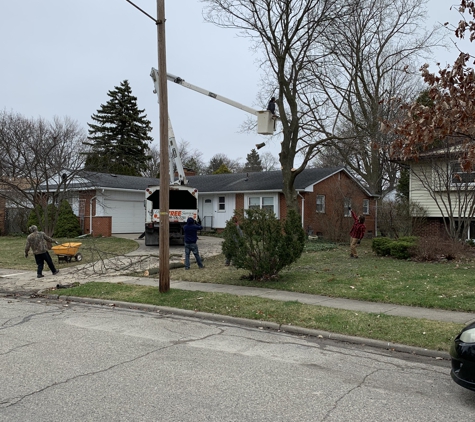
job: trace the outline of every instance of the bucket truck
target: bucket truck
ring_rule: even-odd
[[[170,165],[169,210],[169,234],[170,242],[174,241],[184,245],[184,235],[183,228],[188,218],[198,219],[198,193],[197,189],[187,186],[188,182],[184,170],[181,159],[179,155],[174,133],[170,118],[168,120],[168,140]],[[147,186],[145,193],[146,222],[145,223],[145,245],[150,246],[159,246],[160,208],[160,185]],[[158,71],[152,69],[151,76],[155,85],[155,91],[158,95]],[[175,168],[177,173],[177,177],[175,180]]]

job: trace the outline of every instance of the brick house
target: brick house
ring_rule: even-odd
[[[375,196],[368,191],[343,167],[335,168],[307,169],[297,176],[294,185],[297,192],[303,227],[307,233],[337,240],[346,239],[353,221],[348,210],[348,204],[358,213],[364,214],[366,218],[367,235],[371,237],[375,234],[377,212]],[[189,185],[198,188],[200,217],[204,227],[220,230],[232,216],[235,209],[245,209],[254,207],[265,208],[274,212],[278,218],[286,218],[286,204],[282,189],[283,181],[281,171],[269,171],[271,172],[238,173],[189,177]]]
[[[317,235],[330,239],[346,240],[353,221],[347,209],[350,204],[356,213],[361,213],[366,216],[367,236],[371,237],[375,232],[377,216],[376,197],[369,192],[343,167],[318,169],[306,169],[296,177],[295,188],[297,192],[303,227],[308,234]],[[159,185],[159,179],[90,172],[83,172],[80,179],[70,184],[68,188],[72,209],[80,220],[83,233],[90,233],[107,237],[117,233],[140,233],[144,232],[145,214],[145,189],[152,185]],[[189,185],[198,190],[198,203],[200,219],[205,229],[222,230],[236,209],[265,208],[275,213],[278,218],[286,218],[286,204],[282,189],[283,182],[281,170],[267,172],[239,173],[197,176],[188,176]]]

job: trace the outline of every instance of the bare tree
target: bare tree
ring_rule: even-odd
[[[318,147],[334,137],[334,133],[324,132],[316,133],[314,128],[319,127],[314,120],[322,118],[312,113],[313,107],[319,107],[319,101],[311,101],[310,97],[304,94],[307,90],[310,79],[309,75],[314,62],[321,58],[318,47],[319,42],[332,21],[342,13],[345,3],[341,0],[293,0],[281,1],[259,0],[202,0],[207,6],[205,19],[221,27],[236,29],[242,35],[250,38],[253,47],[262,53],[262,69],[268,76],[268,98],[278,87],[277,101],[283,139],[279,156],[283,175],[283,190],[288,208],[298,210],[298,203],[294,183],[296,176],[302,172],[308,163],[318,152]],[[301,164],[296,164],[296,157]]]
[[[380,120],[394,120],[400,112],[399,108],[387,100],[393,97],[400,97],[410,101],[416,98],[423,86],[417,74],[417,63],[427,56],[431,48],[442,43],[440,28],[425,29],[424,24],[427,14],[427,0],[348,0],[345,15],[333,20],[322,37],[325,54],[323,59],[313,63],[314,88],[309,82],[308,103],[315,96],[314,91],[327,100],[323,106],[315,110],[322,117],[314,119],[318,126],[315,131],[324,133],[333,132],[339,135],[325,155],[333,162],[338,160],[362,178],[373,193],[380,195],[395,188],[398,174],[398,165],[390,160],[388,146],[395,135],[381,132]]]
[[[147,163],[146,169],[141,173],[143,177],[155,178],[159,178],[160,168],[160,151],[158,145],[153,145],[149,151],[150,159]]]
[[[264,171],[273,171],[278,169],[279,160],[271,152],[267,151],[261,154],[260,155],[261,162],[263,170]]]
[[[177,143],[178,153],[184,167],[189,168],[197,174],[202,174],[205,170],[206,166],[202,158],[203,153],[197,149],[192,149],[188,141],[183,140]],[[160,169],[160,152],[158,147],[154,145],[151,147],[150,152],[151,159],[147,164],[147,169],[142,174],[142,176],[155,178],[159,177]]]
[[[6,200],[9,206],[22,209],[35,209],[43,230],[49,235],[53,233],[59,209],[55,206],[56,212],[52,213],[47,211],[49,203],[57,206],[63,199],[68,199],[70,194],[68,187],[82,169],[84,164],[84,142],[86,138],[85,131],[79,127],[78,123],[66,117],[62,119],[57,117],[51,122],[41,119],[28,119],[18,114],[2,111],[0,115],[0,151],[2,158],[0,162],[0,196]]]
[[[206,165],[203,159],[203,153],[197,149],[193,149],[188,141],[183,140],[178,143],[178,151],[182,161],[184,167],[193,170],[197,174],[201,174],[205,171]]]

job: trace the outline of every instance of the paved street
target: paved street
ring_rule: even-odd
[[[474,395],[451,382],[448,362],[324,340],[169,315],[79,304],[47,303],[42,297],[33,300],[0,298],[0,417],[2,421],[244,421],[445,421],[453,419],[471,420],[475,412]]]

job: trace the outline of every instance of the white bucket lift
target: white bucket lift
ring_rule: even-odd
[[[263,135],[271,135],[274,133],[277,119],[276,116],[269,111],[265,110],[261,110],[263,111],[258,111],[257,119],[257,133]]]
[[[264,135],[272,135],[276,129],[276,122],[279,118],[267,110],[263,110],[259,111],[247,106],[202,88],[198,87],[187,82],[183,79],[177,76],[167,73],[167,80],[173,82],[190,89],[240,109],[257,116],[257,133]],[[152,74],[158,75],[158,71],[152,67]]]

